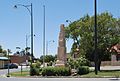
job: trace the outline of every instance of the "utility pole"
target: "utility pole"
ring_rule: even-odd
[[[94,37],[95,37],[94,41],[95,40],[94,42],[95,46],[94,56],[95,66],[95,73],[97,76],[98,72],[98,60],[97,47],[98,42],[97,31],[97,0],[94,1],[94,6],[95,10],[94,8],[95,12],[95,22],[94,20],[95,24],[94,26],[96,27],[94,29],[95,35]]]

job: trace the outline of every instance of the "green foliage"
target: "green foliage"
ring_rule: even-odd
[[[79,66],[88,66],[89,65],[89,61],[84,57],[81,57],[77,59],[77,62]]]
[[[89,66],[89,61],[84,57],[82,56],[76,59],[72,58],[70,58],[68,59],[67,64],[71,69],[78,69],[79,66]]]
[[[3,49],[1,45],[0,46],[0,52],[2,55],[0,56],[7,56],[7,51]]]
[[[45,76],[55,76],[56,75],[55,71],[53,67],[45,67],[47,68],[43,68],[42,71],[42,75]]]
[[[46,65],[48,66],[52,66],[53,62],[51,61]]]
[[[74,68],[76,64],[75,63],[76,60],[72,59],[74,58],[69,58],[67,62],[67,66],[71,68],[72,70]]]
[[[90,71],[88,66],[79,66],[78,71],[78,73],[79,75],[88,74],[89,72]]]
[[[50,61],[54,62],[55,58],[55,56],[50,55],[46,55],[45,58],[45,62],[52,62]],[[40,61],[42,64],[43,60],[43,56],[40,57]]]
[[[3,50],[1,44],[0,47],[0,52],[1,54]]]
[[[65,67],[45,67],[47,68],[43,68],[42,71],[42,75],[45,76],[67,76],[71,75],[70,69]]]
[[[5,55],[3,56],[7,56],[7,52],[8,51],[4,50],[1,52]]]
[[[30,67],[30,75],[32,76],[41,74],[40,73],[40,69],[41,71],[40,67],[40,63],[38,61],[37,63],[33,63]]]
[[[79,54],[85,55],[85,59],[86,58],[93,61],[94,53],[94,16],[91,16],[87,15],[83,17],[78,20],[71,23],[70,23],[68,27],[67,26],[65,30],[66,32],[66,39],[72,39],[74,41],[72,46],[71,52],[73,55],[75,51],[73,51],[77,48],[79,48],[80,51]],[[97,26],[98,32],[97,30],[98,34],[98,54],[99,60],[111,60],[109,59],[110,53],[111,52],[107,51],[107,48],[109,48],[113,45],[120,42],[120,19],[114,18],[110,13],[106,12],[102,13],[97,15],[97,24],[98,22]]]

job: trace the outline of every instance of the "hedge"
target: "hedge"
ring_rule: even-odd
[[[41,70],[40,65],[39,63],[33,63],[30,67],[30,75],[32,76],[36,75],[40,75],[40,68]]]
[[[45,76],[67,76],[71,75],[71,72],[69,68],[65,67],[45,67],[47,68],[43,68],[42,71],[42,75]]]
[[[78,73],[79,75],[88,74],[89,72],[90,71],[88,66],[79,66],[78,69]]]

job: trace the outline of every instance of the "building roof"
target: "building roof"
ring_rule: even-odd
[[[0,53],[0,57],[3,57],[5,55],[2,53]]]
[[[8,60],[8,58],[6,57],[0,57],[0,60]]]
[[[116,53],[120,54],[120,44],[115,44],[117,45],[112,46],[110,50],[110,52],[118,52]]]

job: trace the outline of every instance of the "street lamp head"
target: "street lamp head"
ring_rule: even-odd
[[[66,22],[69,22],[69,20],[66,20]]]
[[[55,42],[54,39],[53,42]]]
[[[69,20],[66,20],[67,23],[73,23]]]
[[[14,8],[18,8],[18,6],[22,6],[26,8],[30,14],[31,15],[32,14],[32,10],[31,11],[28,7],[30,7],[31,5],[31,9],[32,9],[32,4],[30,5],[27,5],[18,4],[14,5]]]
[[[14,8],[17,8],[17,5],[14,5]]]

